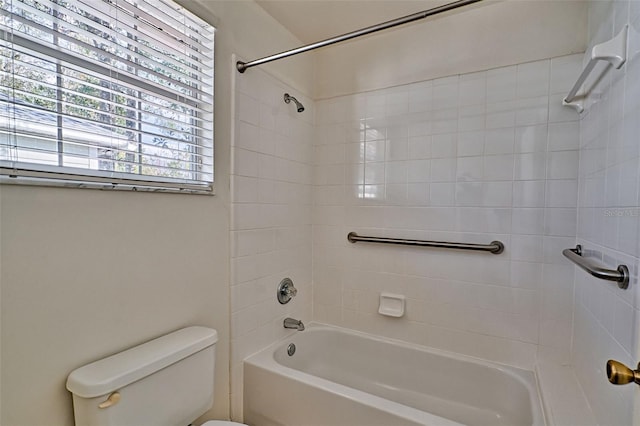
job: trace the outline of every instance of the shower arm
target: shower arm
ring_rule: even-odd
[[[416,13],[378,24],[321,41],[283,52],[247,62],[238,61],[235,66],[239,72],[243,73],[249,68],[284,58],[320,48],[326,46],[355,38],[422,19],[475,3],[483,0],[459,0],[454,2]]]

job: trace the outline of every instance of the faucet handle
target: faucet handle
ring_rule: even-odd
[[[292,287],[289,287],[284,290],[288,296],[295,297],[297,294],[297,290],[294,286],[290,286]]]
[[[289,278],[284,278],[279,284],[277,290],[277,298],[280,304],[284,304],[288,303],[291,299],[297,295],[297,290],[294,286],[292,280]]]

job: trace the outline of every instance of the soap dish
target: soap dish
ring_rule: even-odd
[[[405,312],[405,296],[387,293],[381,293],[380,296],[379,308],[378,313],[382,315],[393,317],[402,317]]]

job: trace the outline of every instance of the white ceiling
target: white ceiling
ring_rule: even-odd
[[[432,8],[453,1],[439,0],[256,0],[261,7],[298,38],[306,44],[312,43],[393,19]]]

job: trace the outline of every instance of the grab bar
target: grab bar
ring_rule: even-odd
[[[575,249],[564,249],[562,254],[578,266],[593,276],[600,279],[617,282],[620,289],[627,289],[629,284],[629,271],[627,266],[622,264],[618,266],[617,270],[612,270],[603,268],[594,264],[582,256],[582,245],[576,245]]]
[[[619,70],[626,61],[627,57],[627,47],[628,25],[625,25],[621,31],[612,39],[600,44],[595,45],[592,49],[590,59],[572,88],[563,101],[563,105],[575,108],[578,113],[584,112],[584,99],[587,95],[578,96],[578,91],[584,83],[598,61],[607,61],[614,67]],[[579,100],[574,100],[579,97]]]
[[[415,246],[466,250],[481,251],[488,251],[494,254],[501,254],[504,250],[504,244],[499,241],[493,241],[489,244],[460,243],[454,242],[446,242],[422,240],[401,239],[377,237],[365,236],[360,236],[354,232],[350,232],[347,237],[348,241],[352,243],[360,242],[365,242],[391,244]]]

